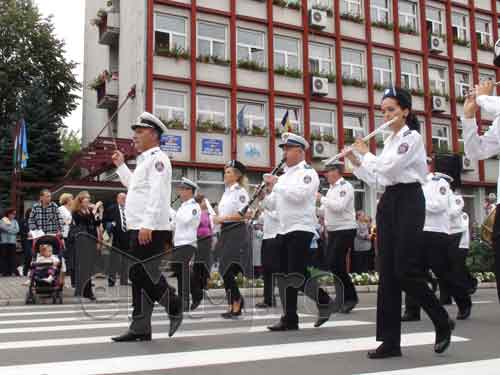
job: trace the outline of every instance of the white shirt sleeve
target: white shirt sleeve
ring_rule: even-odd
[[[289,201],[296,202],[300,202],[305,200],[312,195],[315,195],[318,190],[319,184],[319,178],[316,172],[312,169],[304,169],[305,173],[297,173],[297,178],[294,183],[286,186],[278,182],[274,188],[274,192],[279,194],[283,194]]]
[[[116,171],[119,177],[122,184],[126,187],[128,187],[132,173],[126,164],[127,163],[124,163],[118,167]]]
[[[430,194],[425,196],[425,203],[426,211],[433,213],[438,213],[443,212],[448,210],[449,204],[449,197],[450,195],[449,184],[445,181],[441,179],[437,184],[434,184],[434,191]]]
[[[473,160],[481,160],[489,158],[500,153],[500,143],[497,135],[500,118],[497,118],[493,124],[484,135],[480,136],[477,132],[477,124],[475,119],[463,119],[462,123],[463,125],[464,151],[467,157]]]
[[[377,182],[377,176],[376,178],[375,168],[377,157],[371,153],[368,153],[363,156],[360,166],[353,168],[353,174],[359,179],[371,186],[375,186]]]
[[[337,188],[335,194],[330,195],[330,197],[324,197],[320,200],[325,209],[327,209],[333,212],[337,212],[339,213],[344,211],[347,207],[348,203],[352,200],[354,195],[354,191],[353,187],[348,183],[346,183]]]
[[[463,199],[461,195],[450,194],[450,199],[451,201],[449,205],[449,214],[451,218],[456,218],[456,217],[461,215],[464,207],[464,203]]]
[[[496,117],[500,116],[500,97],[494,96],[481,95],[476,98],[476,102],[481,108],[483,110],[489,113],[495,117]]]

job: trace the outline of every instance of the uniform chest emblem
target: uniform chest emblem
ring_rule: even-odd
[[[309,184],[313,181],[312,180],[311,176],[307,175],[305,175],[303,180],[305,184]]]
[[[408,151],[409,147],[408,143],[405,142],[405,143],[400,144],[398,148],[398,154],[404,154]]]
[[[340,197],[345,197],[346,195],[346,190],[345,192],[344,190],[340,192]]]
[[[193,209],[192,214],[194,216],[198,215],[197,214],[197,210],[195,209]]]
[[[446,193],[446,187],[443,186],[439,188],[441,189],[439,190],[442,195],[445,195]]]
[[[241,203],[245,203],[246,201],[246,197],[245,195],[241,195],[239,198],[239,199]]]
[[[467,219],[467,215],[465,213],[463,216],[464,221],[465,220]]]
[[[158,172],[162,172],[165,168],[165,166],[163,162],[161,161],[157,161],[155,164],[155,168]]]
[[[461,204],[461,200],[460,199],[456,199],[456,204],[459,205]]]

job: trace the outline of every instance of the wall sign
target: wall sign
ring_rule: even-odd
[[[182,151],[182,137],[177,135],[162,135],[160,143],[160,149],[165,152],[170,153],[181,153]]]
[[[202,138],[201,143],[201,153],[205,155],[216,156],[223,156],[223,140],[218,139],[214,139]]]

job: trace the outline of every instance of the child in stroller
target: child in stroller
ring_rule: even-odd
[[[52,298],[53,305],[57,303],[62,304],[62,285],[60,278],[61,271],[65,272],[61,253],[62,251],[62,244],[59,239],[53,236],[44,236],[36,240],[34,247],[34,260],[31,264],[29,286],[26,298],[26,304],[33,304],[37,303],[40,297]]]

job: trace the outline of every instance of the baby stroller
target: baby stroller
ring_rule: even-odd
[[[63,287],[60,282],[60,277],[63,261],[62,257],[63,245],[60,239],[52,235],[45,235],[35,240],[33,246],[33,260],[30,266],[30,274],[29,287],[26,296],[26,304],[38,304],[41,298],[52,298],[52,304],[63,304],[63,298],[62,291]],[[59,259],[59,263],[55,268],[55,272],[50,279],[53,279],[49,282],[44,278],[39,275],[41,275],[50,268],[55,267],[50,263],[36,263],[37,256],[40,250],[40,245],[48,244],[52,246],[53,252]]]

